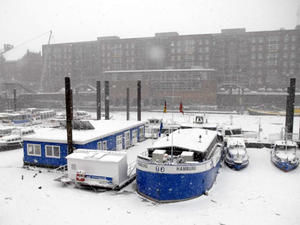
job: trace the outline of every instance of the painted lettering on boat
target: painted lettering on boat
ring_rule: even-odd
[[[161,172],[161,173],[165,172],[165,168],[162,166],[163,167],[156,166],[156,170],[157,172]]]
[[[180,166],[176,167],[176,170],[179,171],[187,171],[196,170],[196,167],[194,166],[189,167],[187,166]]]

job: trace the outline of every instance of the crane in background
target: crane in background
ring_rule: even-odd
[[[4,44],[4,48],[0,51],[0,56],[1,56],[7,52],[13,49],[15,47],[13,45],[9,44]]]
[[[5,78],[3,81],[3,78],[5,74],[5,65],[7,60],[5,56],[6,53],[10,53],[12,51],[19,49],[23,46],[23,47],[27,45],[29,43],[41,38],[41,37],[45,37],[45,35],[48,35],[48,42],[46,43],[50,44],[51,39],[52,35],[52,30],[45,32],[34,37],[30,39],[16,45],[15,46],[10,44],[4,44],[3,49],[0,49],[0,82],[5,82]],[[44,66],[45,68],[45,64],[43,60],[43,65],[42,72],[45,71]],[[45,57],[44,60],[46,60]]]
[[[44,86],[43,86],[47,77],[48,73],[47,72],[47,63],[49,55],[47,52],[42,52],[43,56],[42,54],[43,59],[42,70],[40,85],[40,92],[44,90]],[[51,40],[52,34],[52,30],[50,30],[47,45],[49,45]]]

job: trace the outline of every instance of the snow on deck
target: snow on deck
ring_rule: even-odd
[[[216,131],[212,131],[198,128],[194,128],[192,129],[181,129],[176,131],[172,133],[167,137],[162,137],[164,138],[159,139],[153,144],[153,148],[161,148],[168,147],[172,146],[190,150],[193,151],[205,152],[213,140],[216,136]]]
[[[90,123],[96,128],[91,130],[73,130],[73,144],[85,144],[92,141],[111,135],[115,133],[121,132],[127,129],[132,128],[143,125],[145,122],[130,121],[122,120],[90,120]],[[42,141],[46,142],[67,143],[67,133],[66,129],[62,128],[42,128],[34,130],[37,133],[24,137],[24,141]]]
[[[84,149],[77,149],[71,154],[66,157],[68,159],[77,159],[94,161],[111,162],[117,162],[121,161],[125,156],[126,158],[126,152],[124,151],[116,151],[118,152],[112,151],[107,151],[103,150],[99,151]]]

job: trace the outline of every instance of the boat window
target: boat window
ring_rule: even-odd
[[[275,148],[275,150],[296,150],[296,146],[290,146],[280,145],[276,145]]]
[[[241,129],[232,129],[232,133],[233,135],[242,134],[242,133]]]
[[[231,135],[231,131],[229,130],[225,130],[225,135]]]

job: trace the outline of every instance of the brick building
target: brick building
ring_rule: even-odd
[[[56,91],[63,86],[63,77],[70,76],[75,84],[80,83],[93,83],[97,80],[102,80],[105,71],[128,70],[182,69],[199,68],[212,68],[216,70],[215,77],[219,86],[223,83],[234,82],[250,88],[267,87],[275,88],[284,86],[288,77],[300,77],[300,29],[283,30],[248,32],[244,29],[224,29],[220,33],[210,34],[180,35],[176,32],[158,33],[153,37],[139,38],[130,38],[122,39],[116,36],[108,37],[100,37],[94,41],[43,45],[43,52],[45,71],[42,78],[45,91]]]

